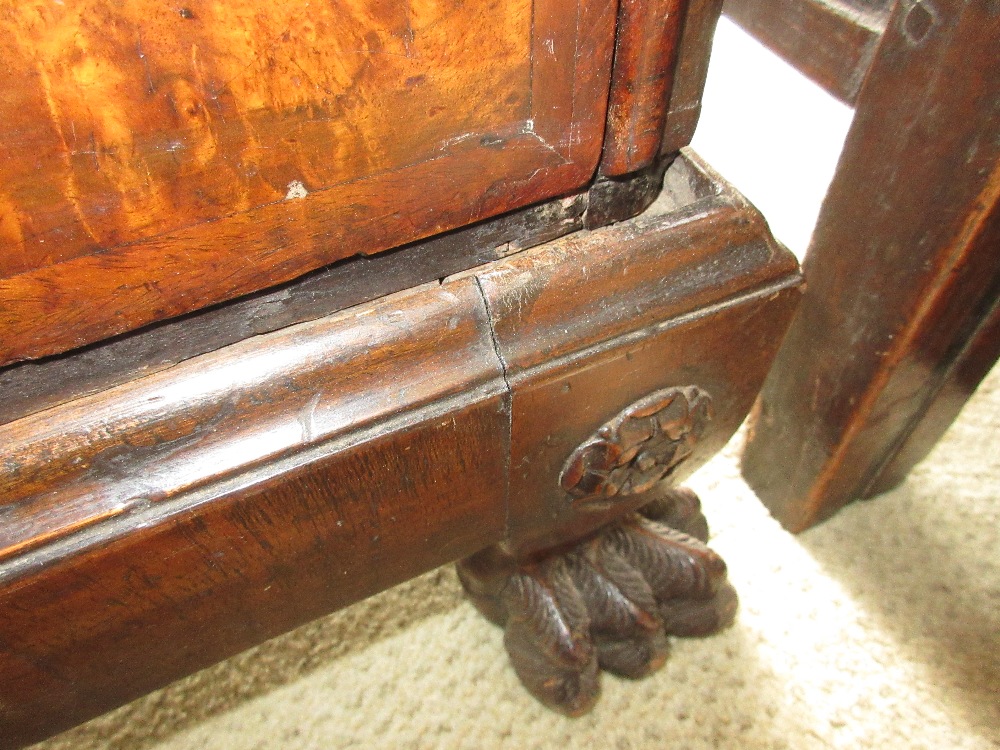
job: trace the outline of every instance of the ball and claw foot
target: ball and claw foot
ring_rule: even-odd
[[[706,546],[708,531],[698,498],[691,490],[670,488],[636,512],[569,546],[520,562],[495,546],[462,561],[457,568],[465,590],[482,613],[505,629],[504,642],[517,675],[532,694],[548,706],[574,717],[587,712],[598,699],[600,668],[628,678],[643,678],[663,665],[669,650],[668,636],[704,636],[732,624],[737,606],[737,595],[727,580],[724,560]]]

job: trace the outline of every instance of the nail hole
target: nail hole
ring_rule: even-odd
[[[926,3],[917,2],[909,9],[903,22],[903,32],[910,43],[915,45],[922,42],[935,24],[935,14],[928,8]]]

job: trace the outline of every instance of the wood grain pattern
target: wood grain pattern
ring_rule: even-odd
[[[8,61],[0,104],[1,161],[0,364],[52,354],[284,281],[352,254],[374,253],[578,188],[592,175],[600,154],[614,31],[614,3],[609,0],[480,1],[390,6],[358,0],[323,5],[307,13],[297,6],[263,9],[249,2],[160,7],[138,0],[120,6],[99,0],[62,5],[21,4],[1,19],[0,48]],[[548,56],[535,61],[533,28]]]
[[[577,533],[595,518],[571,524],[558,474],[571,449],[638,396],[676,382],[697,382],[712,392],[717,416],[688,463],[696,464],[720,446],[741,421],[796,298],[799,275],[793,258],[773,243],[760,217],[689,155],[668,170],[660,217],[641,217],[332,315],[233,344],[138,380],[0,426],[2,492],[0,586],[0,747],[17,747],[60,730],[313,618],[431,568],[507,540],[507,544],[551,533]]]
[[[503,535],[509,414],[505,383],[485,323],[485,309],[474,281],[435,284],[345,314],[288,329],[191,360],[169,371],[3,426],[2,557],[0,572],[0,704],[0,747],[15,746],[59,730],[306,621],[497,540]]]
[[[601,163],[601,173],[610,176],[625,174],[648,166],[659,155],[671,93],[683,22],[687,14],[688,0],[622,0],[619,5],[618,26],[604,150]]]
[[[794,309],[801,281],[794,258],[771,239],[760,215],[734,192],[714,193],[704,185],[718,184],[718,178],[698,161],[685,159],[668,171],[666,199],[687,193],[681,208],[663,214],[652,212],[593,234],[565,238],[495,264],[478,275],[490,311],[498,348],[513,395],[509,546],[519,556],[581,536],[641,504],[641,499],[628,499],[610,509],[581,513],[572,507],[558,481],[566,457],[609,418],[649,392],[679,384],[696,385],[712,394],[716,415],[710,430],[699,440],[691,457],[679,467],[677,482],[717,451],[738,427],[757,392]]]
[[[834,96],[850,105],[854,105],[886,24],[890,3],[877,0],[726,0],[725,13],[756,38]]]
[[[391,5],[364,0],[319,4],[193,3],[180,7],[133,0],[78,0],[63,4],[19,3],[4,14],[0,28],[0,52],[7,63],[0,119],[4,122],[1,182],[11,208],[2,241],[9,249],[0,260],[0,273],[5,277],[282,200],[295,180],[310,192],[425,160],[457,132],[486,134],[527,116],[529,63],[525,43],[532,22],[530,1]],[[476,64],[488,49],[491,65]],[[419,122],[421,127],[399,128],[399,122]],[[473,97],[480,106],[468,107],[466,97]]]
[[[564,159],[581,165],[581,173],[588,179],[593,176],[603,145],[604,126],[615,38],[617,0],[579,0],[574,5],[562,0],[535,0],[532,34],[532,118],[531,131],[557,151]]]
[[[346,183],[312,194],[313,198],[272,203],[219,222],[200,224],[107,253],[88,255],[0,281],[0,361],[7,363],[23,358],[57,353],[213,302],[256,291],[262,286],[261,268],[267,269],[265,285],[281,282],[364,249],[373,252],[470,222],[524,204],[526,195],[506,188],[506,179],[512,172],[536,175],[532,188],[562,184],[558,169],[566,163],[530,136],[521,135],[493,151],[468,147],[478,156],[453,155],[358,182]],[[441,169],[455,182],[424,194],[414,188],[425,184]],[[461,198],[467,189],[484,199],[471,207]],[[385,237],[372,243],[357,240],[374,235]]]
[[[390,297],[361,311],[284,329],[262,342],[252,340],[200,357],[163,372],[0,427],[0,444],[6,446],[0,479],[0,560],[94,523],[189,492],[208,481],[320,445],[348,431],[358,431],[402,412],[488,385],[499,377],[494,353],[474,313],[482,307],[474,284],[466,282],[441,291]],[[401,380],[407,383],[405,397],[396,384]]]
[[[512,212],[375,255],[350,258],[274,288],[159,323],[58,356],[17,363],[0,368],[0,424],[153,373],[190,358],[262,333],[328,315],[353,305],[451,275],[583,228],[593,229],[630,218],[649,206],[660,192],[669,159],[661,159],[644,169],[620,178],[599,178],[586,190]]]
[[[850,501],[868,493],[923,418],[1000,298],[1000,267],[995,260],[1000,234],[1000,82],[994,44],[1000,33],[1000,12],[987,0],[897,4],[858,102],[858,108],[804,265],[810,287],[764,390],[744,459],[744,474],[775,516],[796,532],[825,518]]]
[[[700,116],[702,98],[715,30],[723,5],[723,0],[688,0],[688,8],[685,16],[669,99],[669,103],[660,150],[664,154],[674,153],[691,142]]]
[[[158,514],[133,516],[130,526],[28,571],[18,581],[3,580],[0,611],[0,692],[5,708],[0,720],[0,747],[13,748],[41,739],[310,620],[483,547],[502,536],[505,457],[501,440],[509,418],[500,398],[459,406],[444,418],[435,415],[356,444],[282,478],[231,488],[221,497]]]
[[[379,254],[348,259],[319,270],[281,286],[169,320],[56,357],[17,363],[0,369],[0,424],[164,369],[198,355],[287,326],[327,316],[345,308],[451,275],[582,228],[584,215],[590,205],[589,193],[583,192],[510,213]],[[629,209],[651,201],[659,189],[654,180],[641,178],[642,187],[634,189],[640,200],[629,202]]]

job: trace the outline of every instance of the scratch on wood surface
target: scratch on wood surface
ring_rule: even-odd
[[[299,421],[302,428],[302,442],[307,444],[312,442],[316,432],[315,418],[316,410],[323,394],[317,392],[310,400],[303,410],[299,413]]]

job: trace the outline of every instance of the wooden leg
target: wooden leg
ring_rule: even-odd
[[[727,579],[725,562],[706,545],[708,528],[697,497],[691,490],[662,487],[647,493],[655,497],[640,509],[575,542],[519,560],[497,545],[459,563],[459,577],[472,600],[486,617],[505,628],[504,642],[516,672],[529,691],[546,705],[575,717],[591,709],[599,695],[599,669],[604,669],[629,678],[642,678],[662,666],[668,654],[668,636],[698,636],[710,634],[732,623],[738,599]]]
[[[898,483],[946,427],[998,351],[994,311],[1000,298],[1000,267],[995,256],[1000,240],[1000,91],[995,55],[1000,16],[988,1],[941,0],[935,3],[899,2],[892,13],[873,66],[858,99],[857,113],[804,265],[809,287],[761,395],[744,459],[744,475],[775,516],[788,528],[797,532],[827,517],[846,503]]]
[[[558,479],[570,509],[561,527],[565,536],[548,545],[533,538],[511,538],[459,563],[459,575],[469,595],[486,616],[505,628],[505,644],[515,670],[529,691],[545,704],[575,717],[592,708],[599,694],[599,667],[633,679],[646,676],[664,664],[668,649],[667,635],[706,635],[732,622],[737,598],[726,580],[726,563],[707,547],[708,527],[694,492],[669,487],[669,477],[690,458],[713,417],[712,396],[696,386],[660,389],[632,403],[586,438],[567,458]]]
[[[511,444],[506,527],[502,541],[462,562],[459,569],[469,593],[487,616],[506,627],[505,641],[516,670],[529,689],[546,704],[575,716],[587,710],[597,697],[599,667],[637,678],[662,664],[669,634],[707,633],[731,621],[737,603],[720,558],[703,545],[707,530],[694,496],[670,489],[722,447],[737,429],[762,382],[795,301],[793,292],[769,291],[737,318],[724,309],[688,316],[683,327],[656,322],[637,337],[609,336],[604,321],[629,321],[648,304],[666,304],[687,285],[683,276],[658,271],[657,256],[677,261],[700,247],[688,230],[680,253],[654,238],[640,261],[622,265],[638,248],[607,243],[593,246],[580,264],[549,269],[534,262],[532,277],[547,280],[528,295],[512,273],[479,276],[510,391]],[[782,262],[784,250],[740,250],[723,274],[748,280],[748,262]],[[585,357],[562,357],[566,337],[589,342]],[[744,203],[745,229],[757,237],[768,236]],[[665,283],[659,290],[627,281],[633,271]],[[707,247],[728,241],[716,230],[707,240]],[[573,290],[555,297],[547,289]],[[541,369],[546,357],[556,362]]]
[[[724,13],[744,29],[835,97],[850,105],[854,104],[886,24],[890,0],[726,0]]]

